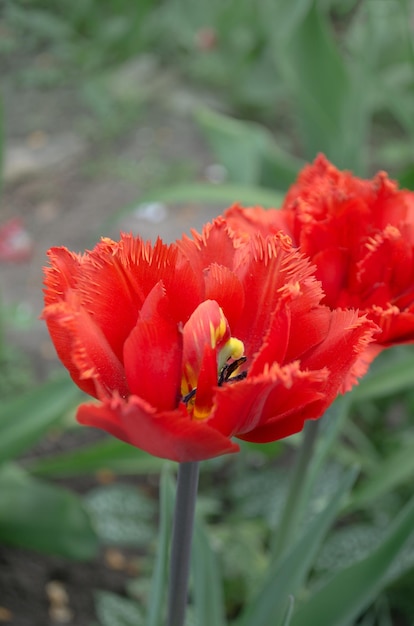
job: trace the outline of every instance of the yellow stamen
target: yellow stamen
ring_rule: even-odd
[[[220,351],[218,361],[218,371],[220,372],[221,370],[227,362],[229,358],[236,360],[243,356],[244,352],[244,345],[242,341],[236,338],[231,337],[226,343]]]

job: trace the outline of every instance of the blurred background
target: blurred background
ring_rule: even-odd
[[[73,415],[80,398],[58,363],[43,323],[38,318],[42,308],[42,269],[48,247],[63,245],[78,252],[91,247],[102,235],[117,238],[120,230],[170,241],[202,225],[234,202],[277,208],[301,166],[322,151],[336,165],[368,178],[381,168],[406,187],[414,189],[414,3],[407,0],[211,0],[0,0],[0,155],[0,397],[0,623],[24,626],[54,624],[116,626],[143,623],[156,541],[158,476],[162,463],[90,430],[77,428]],[[277,501],[269,495],[277,469],[281,491],[292,444],[245,448],[240,460],[221,459],[208,463],[202,483],[201,509],[213,524],[216,544],[227,545],[229,530],[225,510],[238,522],[222,566],[225,578],[225,602],[228,618],[237,617],[252,580],[265,567],[267,534],[277,525]],[[369,550],[407,494],[414,469],[412,456],[402,444],[412,442],[414,397],[408,377],[380,397],[367,397],[348,429],[323,489],[327,498],[335,489],[336,464],[362,463],[368,482],[386,461],[400,469],[375,504],[362,498],[355,510],[356,527],[348,537],[334,535],[315,568],[316,580]],[[414,624],[414,607],[407,589],[412,583],[414,548],[402,571],[394,573],[356,623],[381,626]]]

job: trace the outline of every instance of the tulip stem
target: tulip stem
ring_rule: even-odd
[[[170,569],[168,611],[167,626],[183,626],[187,602],[188,585],[192,539],[199,472],[199,462],[186,462],[179,465],[177,481],[177,487],[174,516],[172,541],[170,561]]]
[[[309,476],[309,466],[312,459],[316,441],[318,436],[319,426],[319,420],[308,420],[305,425],[302,441],[294,464],[285,504],[277,530],[272,547],[272,551],[274,559],[280,559],[283,553],[290,544],[298,528],[303,510],[304,500],[307,490],[307,483]]]

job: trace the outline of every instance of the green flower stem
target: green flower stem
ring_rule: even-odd
[[[307,483],[309,476],[309,468],[318,434],[319,426],[319,420],[308,420],[305,425],[302,442],[297,455],[288,487],[287,499],[282,514],[272,547],[272,554],[275,559],[280,559],[284,551],[290,544],[298,528],[303,509],[304,499],[307,494]]]
[[[183,626],[187,602],[188,583],[189,575],[192,538],[199,472],[199,462],[187,462],[179,465],[173,527],[173,531],[170,564],[169,594],[167,626]]]

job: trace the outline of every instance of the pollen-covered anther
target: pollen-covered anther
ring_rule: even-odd
[[[220,351],[218,359],[218,367],[219,371],[222,369],[230,358],[236,360],[240,359],[244,354],[244,345],[242,341],[234,337],[230,337],[230,338],[223,347]]]

